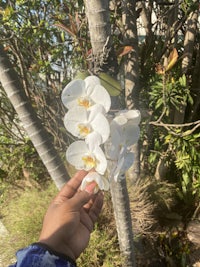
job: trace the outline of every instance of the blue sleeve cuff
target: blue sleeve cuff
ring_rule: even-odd
[[[70,258],[66,256],[53,251],[44,244],[40,243],[34,243],[28,247],[20,250],[17,253],[17,263],[9,267],[25,267],[29,266],[40,267],[76,267],[76,263]]]

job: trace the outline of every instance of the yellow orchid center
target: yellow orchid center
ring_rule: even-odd
[[[80,135],[84,137],[88,135],[91,131],[91,128],[88,126],[83,124],[79,124],[78,127]]]
[[[80,97],[78,100],[78,105],[81,106],[85,107],[86,109],[90,107],[91,106],[91,102],[88,98]]]
[[[84,163],[84,164],[87,168],[89,170],[96,167],[97,162],[95,158],[89,155],[82,157],[82,159]]]

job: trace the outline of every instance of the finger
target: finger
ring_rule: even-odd
[[[102,192],[99,192],[97,196],[94,201],[94,202],[89,211],[88,214],[93,222],[94,223],[96,222],[98,218],[103,206],[103,202],[104,196]]]
[[[88,215],[82,208],[80,215],[80,220],[81,224],[85,226],[88,230],[90,233],[94,230],[94,224],[90,217],[88,217]]]
[[[60,198],[70,198],[74,196],[74,195],[77,191],[80,186],[83,179],[87,174],[89,172],[83,171],[85,170],[80,170],[66,183],[59,193],[57,197]]]
[[[88,213],[91,207],[92,207],[97,196],[97,194],[93,195],[89,201],[83,206],[84,210]]]
[[[86,203],[88,203],[92,196],[92,194],[91,194],[86,191],[81,191],[77,192],[71,199],[69,199],[68,203],[70,204],[72,211],[76,211],[81,209]]]

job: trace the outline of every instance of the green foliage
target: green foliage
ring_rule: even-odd
[[[190,253],[189,245],[189,241],[187,240],[186,236],[184,236],[183,232],[178,230],[179,229],[174,229],[167,232],[168,233],[160,234],[160,235],[157,242],[158,242],[158,246],[160,247],[160,253],[165,260],[167,264],[167,266],[173,266],[188,267],[188,257]]]
[[[176,78],[170,73],[167,75],[156,75],[154,79],[152,79],[150,95],[150,106],[153,110],[153,116],[157,121],[157,125],[163,126],[154,130],[153,142],[154,148],[148,159],[150,163],[154,165],[161,156],[165,162],[165,166],[168,166],[168,169],[172,171],[172,174],[169,173],[166,177],[171,176],[171,181],[178,182],[178,186],[177,191],[178,195],[188,206],[192,204],[195,205],[200,196],[200,183],[199,176],[200,178],[199,163],[200,159],[199,150],[199,132],[194,128],[195,124],[190,124],[183,127],[173,124],[173,118],[174,110],[181,111],[182,106],[193,105],[193,100],[190,94],[190,89],[187,84],[185,75]]]
[[[0,175],[0,179],[11,183],[16,181],[17,179],[21,179],[25,176],[28,176],[25,178],[31,178],[36,180],[40,179],[43,180],[47,179],[44,177],[49,175],[45,174],[45,169],[42,162],[38,157],[37,153],[33,147],[32,143],[28,140],[23,143],[16,143],[13,139],[9,139],[4,136],[0,137],[0,138],[0,151],[1,157],[0,164],[1,162],[0,168],[1,172]],[[34,167],[37,166],[37,168]]]
[[[196,11],[194,10],[198,9],[198,5],[199,5],[198,1],[190,0],[183,0],[181,3],[181,8],[185,14],[187,14],[192,11]]]
[[[177,169],[181,171],[180,188],[179,195],[182,200],[186,202],[186,204],[190,204],[194,200],[200,199],[200,171],[199,166],[200,158],[199,149],[200,133],[190,133],[190,131],[185,131],[187,132],[183,132],[182,136],[175,136],[171,134],[166,137],[166,142],[170,144],[170,148],[172,152],[172,157],[174,157],[174,161]]]
[[[185,105],[188,103],[192,104],[193,100],[190,95],[190,90],[186,82],[186,76],[184,75],[178,78],[171,76],[172,75],[166,76],[156,75],[152,80],[151,85],[152,91],[148,94],[150,94],[150,107],[154,108],[155,111],[158,112],[158,110],[165,112],[165,116],[169,116],[171,108],[173,107],[177,109],[178,111],[181,106],[181,105]]]

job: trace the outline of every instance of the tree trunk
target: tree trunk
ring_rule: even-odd
[[[186,74],[192,63],[192,59],[194,47],[194,45],[196,38],[197,31],[198,15],[198,9],[194,10],[196,11],[191,12],[187,20],[187,29],[185,34],[184,43],[184,51],[182,63],[182,71],[185,75]]]
[[[182,73],[187,75],[189,69],[192,63],[192,61],[194,46],[196,38],[197,29],[198,17],[198,9],[196,9],[196,10],[190,13],[187,19],[186,23],[187,27],[184,38],[184,50],[182,64]],[[186,105],[181,103],[180,104],[178,111],[177,109],[175,110],[174,119],[174,123],[177,124],[184,123],[185,117],[185,115]]]
[[[10,63],[9,59],[4,50],[3,46],[0,46],[0,81],[6,93],[18,115],[27,133],[35,148],[47,169],[51,177],[54,181],[59,190],[65,182],[69,179],[67,172],[63,163],[60,157],[54,147],[50,139],[50,136],[46,130],[37,116],[23,89],[21,82],[14,69]]]
[[[139,59],[138,54],[139,56],[138,45],[137,29],[136,20],[136,15],[135,8],[136,10],[135,1],[123,0],[122,3],[122,19],[124,30],[123,34],[124,46],[129,45],[133,47],[132,52],[128,54],[127,60],[125,60],[124,68],[125,76],[125,98],[127,109],[138,108],[139,104]]]
[[[85,2],[90,33],[92,48],[93,52],[95,69],[98,71],[107,72],[110,74],[115,74],[116,72],[117,61],[114,55],[112,46],[111,29],[109,19],[109,0],[86,0]],[[118,235],[119,244],[122,257],[122,265],[125,266],[133,267],[135,266],[133,237],[132,228],[131,216],[129,202],[129,198],[126,186],[126,182],[125,177],[122,182],[111,182],[111,192]]]
[[[98,74],[100,72],[108,72],[113,75],[117,75],[117,69],[118,63],[112,45],[112,41],[110,21],[109,2],[108,0],[85,0],[85,4],[86,12],[87,17],[89,26],[90,37],[92,48],[92,54],[93,56],[90,69],[94,74]]]
[[[128,45],[133,47],[132,52],[128,54],[127,58],[124,63],[125,87],[125,101],[127,109],[139,108],[139,94],[140,90],[139,83],[139,61],[138,38],[137,34],[136,13],[136,1],[124,0],[122,2],[122,19],[124,30],[124,46]],[[133,165],[130,169],[128,173],[129,173],[130,180],[134,183],[139,177],[140,173],[140,151],[139,142],[133,146],[132,150],[133,150],[135,156],[135,160]]]
[[[136,265],[135,259],[134,238],[132,228],[132,219],[131,217],[128,191],[127,190],[126,179],[124,176],[119,182],[115,182],[112,178],[111,185],[111,192],[115,218],[118,237],[120,249],[122,256],[122,263],[123,267],[135,267]]]

